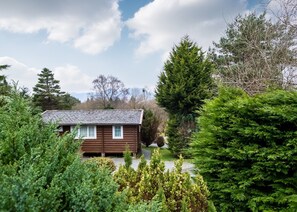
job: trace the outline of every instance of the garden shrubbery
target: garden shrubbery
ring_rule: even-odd
[[[218,97],[206,103],[201,112],[198,122],[200,130],[194,137],[192,146],[196,164],[200,173],[206,181],[211,193],[211,198],[219,211],[290,211],[297,208],[297,98],[297,92],[292,92],[279,90],[253,96],[249,96],[243,91],[236,89],[222,89]]]
[[[95,157],[91,158],[85,161],[85,163],[89,164],[90,163],[95,163],[98,168],[106,168],[108,169],[112,172],[116,170],[116,167],[114,161],[112,159],[104,157]]]
[[[34,115],[34,111],[30,106],[30,102],[24,100],[20,94],[16,92],[6,97],[4,105],[0,107],[0,198],[0,211],[115,211],[140,211],[159,211],[159,205],[156,201],[148,203],[137,202],[136,204],[132,204],[128,203],[126,194],[118,191],[118,186],[113,179],[110,171],[104,168],[100,168],[94,163],[83,163],[78,152],[80,142],[74,139],[75,135],[69,134],[58,136],[55,132],[56,126],[47,125],[42,122],[40,115]]]
[[[120,185],[119,190],[121,191],[125,190],[128,196],[129,203],[135,203],[143,201],[150,201],[154,200],[161,203],[162,209],[161,211],[208,211],[208,203],[207,199],[208,195],[208,190],[201,176],[198,174],[195,179],[192,180],[188,172],[182,173],[182,165],[183,161],[182,158],[175,162],[175,168],[171,171],[165,170],[165,166],[163,161],[161,161],[159,150],[154,150],[150,163],[148,165],[142,155],[142,157],[137,170],[135,170],[128,165],[123,165],[119,167],[118,171],[115,172],[114,177],[115,181]],[[125,153],[126,155],[131,157],[129,153]]]

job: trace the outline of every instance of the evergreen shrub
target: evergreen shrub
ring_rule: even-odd
[[[194,135],[192,148],[197,168],[206,181],[211,193],[211,198],[219,211],[292,211],[297,208],[297,93],[293,91],[292,92],[280,90],[259,94],[251,97],[241,90],[235,89],[220,89],[218,97],[206,103],[201,112],[201,116],[198,120],[200,131]]]
[[[87,160],[86,159],[86,163],[94,163],[96,164],[98,168],[106,168],[110,170],[112,172],[116,170],[116,167],[114,161],[112,159],[104,157],[95,157],[91,158]]]
[[[143,116],[144,116],[142,124],[141,133],[141,139],[142,143],[146,145],[146,147],[147,147],[152,144],[155,139],[156,139],[158,131],[158,128],[160,124],[160,120],[156,114],[150,109],[145,109],[144,107],[144,112]]]
[[[95,163],[83,163],[78,152],[80,144],[75,138],[74,134],[66,134],[62,136],[58,136],[55,132],[57,126],[43,123],[40,115],[30,106],[30,102],[26,101],[19,93],[15,92],[5,99],[6,101],[4,106],[0,107],[0,198],[0,211],[110,211],[116,212],[127,211],[146,211],[151,209],[157,211],[158,206],[157,202],[148,203],[130,204],[127,203],[125,193],[118,192],[118,186],[115,182],[109,170],[103,169],[99,169]]]
[[[119,190],[121,191],[125,191],[128,197],[128,201],[133,204],[140,202],[145,202],[156,201],[160,203],[162,211],[208,211],[208,200],[207,202],[208,190],[201,176],[198,174],[195,179],[191,179],[189,172],[182,172],[182,167],[183,159],[181,158],[177,161],[176,161],[174,169],[170,171],[165,169],[165,164],[161,159],[159,150],[154,150],[150,163],[148,164],[142,155],[137,171],[129,166],[121,165],[114,175],[115,181],[120,185]]]

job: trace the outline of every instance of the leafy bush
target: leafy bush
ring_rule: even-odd
[[[157,146],[159,147],[163,147],[165,144],[165,140],[163,136],[158,136],[156,140]]]
[[[212,196],[211,197],[219,211],[290,211],[297,208],[297,128],[297,92],[275,91],[250,97],[241,90],[233,89],[222,89],[218,97],[206,103],[201,112],[201,116],[198,121],[201,130],[193,137],[193,152],[199,172],[206,180]]]
[[[193,181],[188,172],[182,173],[182,166],[183,160],[181,157],[175,164],[175,168],[171,171],[165,171],[165,166],[163,160],[161,162],[159,150],[155,150],[152,155],[151,161],[148,165],[142,155],[142,157],[137,170],[132,169],[130,166],[120,166],[117,172],[115,172],[114,177],[115,181],[120,185],[119,190],[121,191],[125,190],[128,196],[129,203],[135,203],[145,201],[156,201],[160,203],[163,211],[207,211],[208,207],[207,202],[208,190],[201,176],[199,174]]]
[[[73,134],[66,134],[60,137],[55,132],[56,126],[46,125],[42,122],[40,115],[35,116],[29,102],[25,101],[18,93],[13,93],[7,100],[4,106],[0,108],[0,199],[0,211],[128,211],[141,211],[141,209],[155,207],[156,203],[154,205],[141,203],[128,205],[125,194],[118,192],[118,186],[114,181],[109,170],[103,169],[98,169],[96,164],[92,163],[88,164],[82,162],[78,152],[80,143],[75,140]]]
[[[85,161],[87,163],[94,163],[96,164],[98,168],[106,168],[110,170],[112,172],[116,170],[116,167],[114,161],[112,159],[104,157],[93,157],[95,158],[91,158]]]

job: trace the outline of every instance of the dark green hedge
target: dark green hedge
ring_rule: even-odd
[[[198,121],[200,131],[194,135],[193,140],[192,148],[195,159],[195,164],[206,181],[210,190],[212,199],[217,207],[218,211],[259,211],[265,210],[280,211],[292,211],[297,208],[297,93],[279,90],[251,97],[246,94],[240,89],[221,89],[218,97],[206,103],[201,112],[201,116]]]

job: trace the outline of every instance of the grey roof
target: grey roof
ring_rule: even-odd
[[[52,122],[56,123],[60,125],[75,125],[79,124],[86,125],[86,124],[105,125],[119,124],[126,125],[140,125],[142,122],[143,114],[143,110],[137,109],[122,110],[120,109],[111,109],[107,110],[48,110],[42,113],[42,117],[44,122]]]

